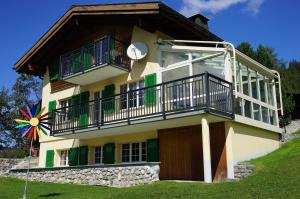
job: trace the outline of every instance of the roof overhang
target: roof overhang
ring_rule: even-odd
[[[69,23],[71,19],[87,16],[94,17],[101,16],[105,17],[116,16],[134,16],[138,20],[147,18],[148,27],[154,28],[164,21],[164,23],[161,27],[162,31],[166,30],[172,33],[178,31],[184,31],[190,33],[194,39],[203,39],[204,36],[206,40],[220,41],[221,39],[204,28],[196,24],[190,20],[164,4],[160,2],[147,2],[145,3],[110,4],[72,6],[49,30],[26,52],[15,64],[15,70],[18,72],[23,72],[35,75],[42,75],[45,70],[45,67],[42,68],[39,63],[32,61],[37,54],[45,49],[44,47],[50,44],[53,39],[60,33],[64,31],[64,27]],[[149,20],[149,15],[150,17],[156,16],[163,20]]]

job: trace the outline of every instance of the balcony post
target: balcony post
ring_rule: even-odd
[[[127,121],[129,126],[130,124],[130,112],[129,103],[130,105],[129,99],[130,101],[129,96],[129,91],[127,91],[127,97],[126,95],[127,101]]]
[[[163,119],[165,120],[166,119],[165,106],[165,85],[163,84],[161,84],[162,98],[162,103],[161,101],[162,109]]]
[[[232,85],[231,83],[229,87],[230,89],[231,96],[231,100],[232,108],[231,106],[232,110],[231,111],[232,115],[232,119],[236,118],[235,117],[235,99],[233,91]]]
[[[95,112],[98,113],[97,118],[98,122],[97,120],[97,125],[98,129],[100,129],[101,123],[100,123],[102,118],[101,117],[101,99],[99,98],[97,99],[98,103],[97,101],[98,105],[96,108],[99,110]]]
[[[205,86],[206,90],[205,88],[206,92],[206,105],[205,112],[206,112],[208,113],[210,109],[210,97],[209,82],[209,75],[207,71],[205,73]]]

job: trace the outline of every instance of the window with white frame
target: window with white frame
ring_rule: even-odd
[[[128,84],[124,84],[120,86],[121,97],[121,101],[120,103],[121,109],[126,109],[128,104],[129,108],[143,106],[144,104],[144,91],[142,90],[138,90],[133,92],[129,92],[130,91],[136,90],[137,89],[144,88],[144,80],[139,80],[141,81],[132,82]],[[128,92],[128,96],[127,96],[126,92]],[[128,97],[128,101],[127,102],[127,97]],[[123,93],[125,94],[122,94]]]
[[[60,166],[67,166],[68,164],[68,150],[61,150],[60,153]]]
[[[102,146],[98,146],[96,147],[95,148],[94,159],[94,163],[97,164],[102,164],[103,162],[103,148]]]
[[[65,109],[61,109],[62,114],[60,114],[60,120],[63,121],[67,121],[69,117],[70,108],[67,107],[71,105],[71,99],[63,99],[65,100],[60,100],[59,103],[60,108],[64,108]]]
[[[249,66],[237,60],[237,90],[236,94],[238,97],[235,102],[235,113],[255,120],[260,121],[274,125],[278,123],[275,112],[276,108],[274,104],[274,94],[275,96],[274,88],[275,90],[274,80],[256,71]]]
[[[122,162],[126,163],[127,162],[142,162],[146,161],[146,142],[136,142],[134,143],[126,143],[122,144]]]

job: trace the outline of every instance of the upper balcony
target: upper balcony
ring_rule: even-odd
[[[76,133],[86,129],[104,129],[112,127],[170,119],[186,117],[210,112],[223,118],[231,119],[234,117],[233,100],[233,91],[231,83],[208,73],[199,74],[174,80],[155,85],[134,90],[90,101],[86,103],[78,104],[57,109],[52,112],[54,121],[51,130],[51,135],[57,136]]]
[[[113,36],[108,35],[94,42],[81,47],[73,51],[64,54],[60,56],[59,67],[60,79],[64,80],[68,82],[80,85],[84,85],[88,84],[105,79],[127,73],[130,71],[130,61],[126,54],[126,50],[127,46],[123,42],[116,40]]]

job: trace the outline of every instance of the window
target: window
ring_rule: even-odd
[[[122,162],[139,162],[146,161],[146,142],[137,142],[135,143],[128,143],[122,144]]]
[[[166,51],[162,52],[162,67],[166,67],[170,65],[176,64],[180,64],[180,62],[187,61],[189,58],[188,53],[184,52],[164,52]]]
[[[69,117],[70,108],[68,106],[72,105],[71,104],[71,99],[63,99],[65,100],[61,100],[60,103],[60,108],[64,108],[65,109],[61,109],[60,120],[63,121],[67,121]]]
[[[144,92],[143,90],[133,91],[135,92],[130,92],[129,91],[132,91],[137,89],[144,88],[144,80],[139,80],[141,81],[133,82],[128,84],[124,84],[120,86],[121,97],[121,101],[120,103],[121,109],[126,109],[127,107],[127,93],[125,92],[128,92],[128,96],[129,100],[128,104],[130,108],[132,107],[136,107],[144,105]],[[123,93],[125,94],[122,94]]]
[[[252,96],[253,98],[258,99],[258,90],[257,83],[258,85],[257,78],[257,73],[255,71],[251,70],[249,70],[250,72],[250,77],[251,87],[252,91],[251,89]]]
[[[97,164],[102,164],[103,162],[103,148],[102,146],[98,146],[96,147],[95,148],[95,152],[94,163]]]
[[[60,166],[67,166],[68,164],[68,150],[62,150],[60,153]]]

